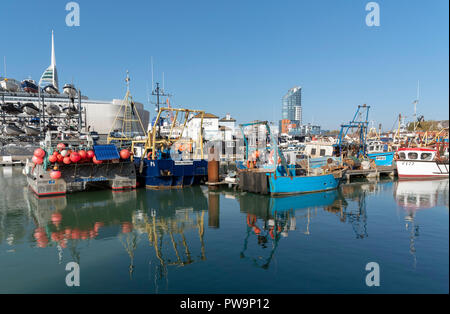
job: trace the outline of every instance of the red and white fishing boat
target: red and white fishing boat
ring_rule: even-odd
[[[420,147],[416,148],[401,148],[397,151],[398,155],[398,160],[396,161],[396,165],[399,179],[418,179],[449,178],[449,163],[448,159],[441,158],[438,154],[437,150],[430,148],[425,148]]]

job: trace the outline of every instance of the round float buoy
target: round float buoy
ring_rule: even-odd
[[[68,156],[68,151],[66,150],[62,150],[60,154],[64,157]]]
[[[87,158],[90,159],[92,159],[95,155],[94,151],[92,150],[88,150],[86,154],[87,154]]]
[[[55,163],[57,160],[57,156],[55,155],[50,155],[49,158],[48,158],[51,163]]]
[[[41,148],[37,148],[34,152],[34,156],[41,158],[45,157],[45,153],[46,154],[44,150]]]
[[[63,159],[63,163],[67,165],[71,163],[70,157],[64,157]]]
[[[130,157],[130,153],[127,149],[123,149],[120,151],[120,155],[121,159],[128,159]]]
[[[92,159],[94,164],[102,164],[103,161],[99,160],[98,161],[94,155],[93,159]]]
[[[76,163],[81,160],[81,158],[79,154],[80,153],[74,152],[70,154],[70,158],[71,162]]]
[[[57,161],[60,163],[62,163],[64,158],[61,154],[59,154],[55,157],[57,157]]]
[[[62,150],[67,146],[63,143],[59,143],[58,145],[57,143],[57,149],[61,151]]]
[[[56,180],[57,179],[61,178],[61,172],[59,171],[52,171],[50,174],[50,176],[51,178]]]
[[[40,157],[34,156],[32,157],[32,161],[35,165],[39,165],[43,163],[43,159]]]
[[[82,160],[85,159],[86,159],[87,155],[86,151],[82,150],[81,149],[78,153],[80,157]]]

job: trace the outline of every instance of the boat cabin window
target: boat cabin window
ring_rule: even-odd
[[[326,150],[324,149],[320,149],[320,156],[325,156],[326,152]]]
[[[421,156],[421,160],[431,160],[432,158],[432,153],[422,153]]]
[[[311,151],[311,156],[317,155],[316,154],[316,148],[312,148]]]
[[[373,151],[374,150],[374,146],[369,146],[369,151]]]
[[[418,154],[414,152],[410,152],[409,154],[408,152],[408,159],[413,160],[417,159],[418,158]]]
[[[402,159],[406,159],[406,156],[404,152],[400,152],[399,154],[399,158]]]

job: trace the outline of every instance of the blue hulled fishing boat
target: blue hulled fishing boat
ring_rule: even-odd
[[[246,151],[247,166],[239,171],[239,187],[245,191],[264,194],[283,195],[321,192],[335,189],[339,186],[343,173],[346,169],[342,165],[331,162],[324,166],[311,168],[307,158],[306,163],[287,164],[285,157],[278,148],[276,140],[271,133],[267,121],[244,124],[240,127],[243,134]],[[243,128],[249,126],[256,130],[260,125],[265,126],[271,142],[269,147],[258,150],[258,148],[250,147]]]

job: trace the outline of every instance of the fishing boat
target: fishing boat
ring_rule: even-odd
[[[313,174],[296,176],[298,175],[278,175],[273,172],[267,173],[269,186],[269,193],[273,195],[283,195],[298,194],[320,192],[337,189],[342,178],[342,171],[315,175]]]
[[[276,195],[285,195],[311,193],[333,190],[339,186],[343,175],[346,169],[340,165],[330,164],[318,168],[312,169],[308,165],[294,164],[288,164],[283,154],[277,145],[277,141],[270,132],[270,128],[267,121],[241,124],[241,129],[244,139],[246,151],[247,168],[239,170],[239,186],[242,190],[256,193]],[[270,153],[249,154],[250,150],[244,128],[249,126],[253,128],[260,125],[265,125],[268,134],[271,139]],[[262,163],[258,162],[258,155],[263,156],[269,156],[267,160]]]
[[[393,151],[387,151],[386,146],[383,142],[379,141],[370,141],[367,145],[367,154],[368,158],[374,161],[377,166],[392,166],[392,164],[394,160],[394,156],[395,152]]]
[[[56,115],[60,113],[61,111],[59,106],[55,104],[47,104],[46,107],[46,112],[50,114],[51,115]]]
[[[37,115],[39,112],[39,108],[32,103],[26,103],[22,105],[21,109],[26,113],[29,115]]]
[[[39,92],[39,88],[37,84],[34,80],[30,79],[26,79],[21,82],[21,86],[24,91],[30,93],[37,93]]]
[[[40,132],[39,128],[33,127],[34,126],[24,125],[23,128],[24,132],[28,135],[33,136],[40,134]]]
[[[68,96],[72,97],[72,98],[76,96],[77,91],[74,86],[73,84],[65,84],[63,88],[63,93],[68,95]]]
[[[397,171],[399,179],[420,179],[449,178],[449,163],[448,159],[440,158],[436,149],[430,148],[416,147],[418,148],[401,148],[397,151],[399,159],[396,162]]]
[[[0,80],[0,85],[3,90],[11,92],[15,92],[19,91],[20,87],[20,82],[19,84],[16,80],[5,78],[1,81]]]
[[[25,132],[15,125],[15,123],[9,123],[4,126],[4,131],[3,129],[4,134],[12,136],[15,136],[24,134]]]
[[[179,155],[180,150],[175,148],[179,145],[192,148],[193,141],[188,139],[180,139],[186,123],[181,123],[176,127],[176,122],[175,118],[172,123],[172,129],[181,127],[181,131],[174,132],[167,137],[157,136],[161,119],[162,113],[184,113],[186,121],[191,114],[206,114],[202,111],[177,108],[161,108],[159,111],[153,127],[149,132],[146,140],[136,140],[132,142],[133,160],[136,166],[137,172],[137,179],[139,184],[151,189],[161,189],[180,188],[195,185],[206,179],[208,163],[203,157],[203,145],[198,143],[201,151],[195,160],[193,153],[184,150],[184,156],[188,155],[187,159]],[[200,135],[199,143],[204,140]],[[173,134],[179,134],[174,137]]]
[[[20,107],[20,106],[13,103],[7,103],[0,105],[1,110],[7,114],[16,115],[23,113],[23,111]]]

